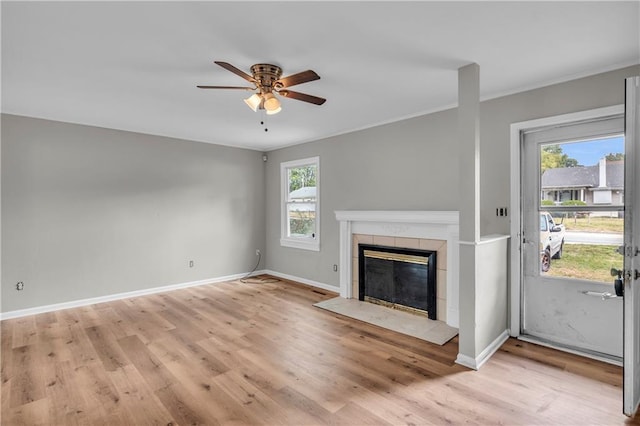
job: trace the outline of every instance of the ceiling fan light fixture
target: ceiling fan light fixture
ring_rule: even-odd
[[[281,106],[280,101],[276,98],[274,94],[270,92],[263,94],[264,102],[263,106],[269,115],[275,114],[281,111]]]
[[[273,115],[279,113],[282,109],[279,105],[278,108],[274,110],[267,110],[266,113],[268,115]]]
[[[246,99],[244,99],[244,102],[256,113],[258,109],[262,101],[262,100],[261,96],[256,93],[253,94],[253,95]]]

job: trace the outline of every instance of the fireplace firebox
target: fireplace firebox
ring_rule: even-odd
[[[391,307],[423,314],[435,320],[437,312],[436,306],[437,294],[436,251],[423,250],[372,245],[358,244],[359,285],[359,299]]]

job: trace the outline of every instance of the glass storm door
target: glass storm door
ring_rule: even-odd
[[[623,298],[617,295],[611,271],[623,270],[623,258],[618,249],[623,243],[625,224],[625,159],[624,116],[616,115],[561,125],[525,130],[522,135],[521,163],[522,177],[522,293],[521,334],[530,338],[594,356],[621,361],[623,354]]]

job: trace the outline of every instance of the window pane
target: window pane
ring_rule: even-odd
[[[547,231],[547,223],[548,223],[545,216],[544,215],[540,215],[540,231]]]
[[[592,205],[623,206],[622,196],[624,187],[624,136],[613,136],[615,137],[541,145],[540,152],[540,168],[541,206],[587,206]]]
[[[282,195],[281,204],[282,220],[280,244],[283,246],[301,249],[319,251],[320,247],[320,234],[321,220],[317,213],[320,209],[319,179],[320,167],[319,156],[281,163]]]
[[[316,198],[316,165],[305,165],[288,169],[288,181],[289,189],[287,209],[288,236],[293,237],[301,237],[314,238],[316,230],[315,224]]]
[[[288,236],[315,238],[316,203],[294,202],[287,204],[287,221],[289,228]]]
[[[622,211],[590,211],[586,209],[582,211],[573,211],[567,212],[553,211],[554,222],[563,228],[556,234],[562,236],[562,244],[553,254],[547,276],[575,278],[613,284],[613,279],[610,273],[611,268],[622,269],[623,263],[623,257],[617,252],[617,248],[623,244],[623,236],[624,220]],[[552,233],[541,232],[541,239],[552,241],[554,237]]]
[[[611,268],[622,269],[623,259],[616,249],[623,243],[624,218],[623,214],[624,198],[624,136],[546,144],[542,144],[540,150],[540,262],[542,274],[548,276],[613,283],[610,272]]]
[[[315,200],[316,196],[316,165],[306,165],[301,167],[289,168],[288,170],[289,196],[289,200]]]

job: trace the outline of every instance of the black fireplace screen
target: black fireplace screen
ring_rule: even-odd
[[[396,305],[427,313],[430,319],[436,319],[436,275],[436,252],[432,251],[391,247],[359,244],[359,299],[379,302],[383,304]]]

